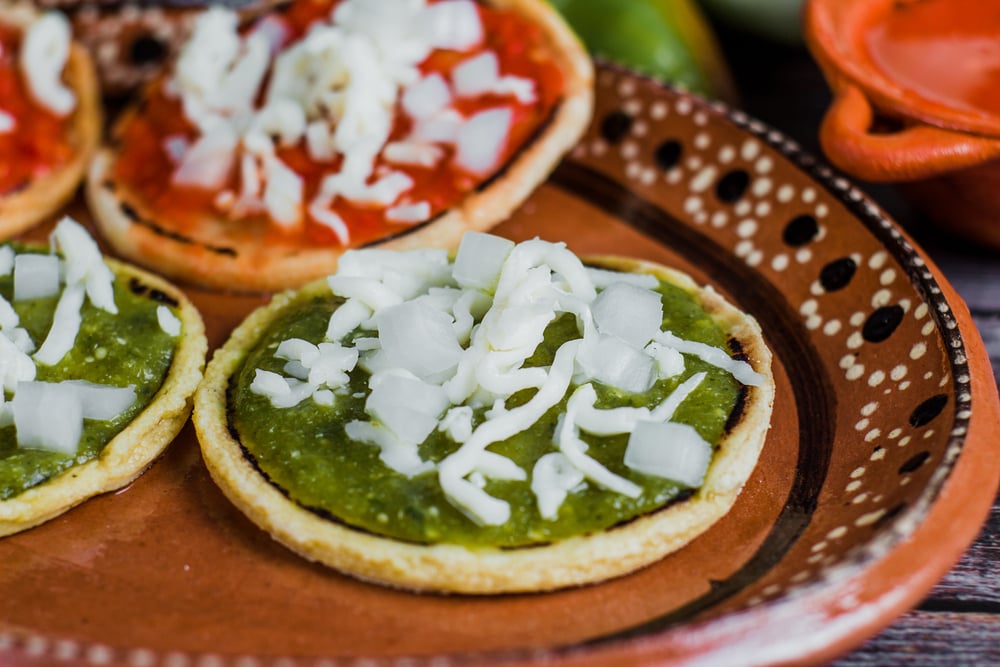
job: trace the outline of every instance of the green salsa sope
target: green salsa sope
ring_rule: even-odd
[[[150,402],[161,386],[172,363],[177,340],[161,328],[157,318],[157,308],[165,304],[158,294],[131,280],[116,276],[113,287],[118,314],[110,314],[86,301],[81,310],[81,326],[72,349],[55,365],[36,364],[36,380],[50,382],[82,380],[97,384],[121,387],[134,386],[136,398],[127,410],[114,419],[106,421],[85,419],[78,450],[72,455],[51,451],[18,447],[14,425],[0,427],[0,499],[11,498],[54,477],[72,467],[97,458],[106,444],[138,415]],[[0,276],[0,294],[9,301],[20,318],[20,324],[38,346],[44,340],[51,326],[59,295],[15,302],[13,298],[13,276]],[[15,246],[16,252],[47,252]]]
[[[486,480],[485,492],[510,502],[511,517],[501,525],[478,525],[447,499],[433,471],[408,477],[389,468],[379,457],[379,448],[347,437],[345,423],[364,418],[369,374],[357,367],[330,407],[307,400],[289,408],[275,408],[269,399],[250,390],[257,369],[280,373],[285,362],[274,355],[281,341],[296,337],[314,343],[322,341],[331,315],[345,300],[332,295],[297,299],[270,324],[232,378],[228,398],[230,427],[235,430],[245,451],[263,474],[300,506],[356,528],[400,540],[422,544],[455,543],[470,546],[515,547],[547,543],[571,536],[593,533],[656,510],[687,495],[692,491],[667,479],[632,471],[622,463],[628,435],[587,437],[589,455],[613,472],[641,485],[642,494],[635,499],[590,484],[569,494],[559,509],[557,521],[541,518],[530,486],[522,481]],[[693,374],[704,371],[707,376],[676,412],[672,420],[692,425],[706,442],[719,443],[742,388],[731,374],[686,354],[684,372],[656,382],[650,391],[635,395],[597,384],[597,408],[655,406]],[[663,328],[682,338],[726,349],[727,335],[688,291],[663,281],[657,287],[663,306]],[[529,429],[489,447],[490,451],[505,455],[527,471],[541,455],[557,450],[553,438],[559,414],[566,408],[566,396]],[[524,366],[547,366],[561,342],[579,337],[574,317],[564,314],[548,325],[543,342]],[[459,447],[447,434],[436,430],[418,447],[421,459],[438,463]],[[527,401],[536,390],[522,390],[506,399],[507,409]],[[486,407],[474,409],[473,426],[482,423]]]

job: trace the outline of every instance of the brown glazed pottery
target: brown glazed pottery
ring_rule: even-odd
[[[773,421],[759,464],[731,512],[688,547],[634,574],[597,585],[551,593],[484,597],[411,594],[360,582],[303,560],[270,539],[227,501],[205,471],[192,428],[186,428],[161,460],[129,488],[88,502],[41,527],[0,541],[0,663],[7,665],[65,664],[140,667],[253,667],[267,665],[347,667],[448,667],[466,665],[764,665],[821,663],[857,646],[921,599],[976,536],[1000,481],[1000,404],[985,350],[964,305],[920,249],[853,185],[802,153],[794,143],[753,119],[617,69],[602,67],[598,72],[597,111],[592,127],[573,154],[498,233],[517,240],[536,237],[565,242],[580,254],[620,254],[672,264],[705,282],[757,317],[775,356],[776,397]],[[264,299],[189,289],[206,320],[211,345],[219,345],[241,318]]]
[[[945,229],[1000,251],[1000,108],[1000,43],[996,39],[1000,25],[995,5],[977,0],[808,0],[804,11],[805,40],[832,88],[833,100],[820,129],[821,146],[832,163],[855,177],[874,182],[903,183],[906,194]]]

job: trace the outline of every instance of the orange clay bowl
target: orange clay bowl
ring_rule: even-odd
[[[994,4],[975,0],[809,0],[804,15],[806,41],[835,94],[820,129],[821,146],[832,163],[852,175],[868,181],[905,184],[906,194],[943,228],[1000,251],[1000,111],[1000,18]]]

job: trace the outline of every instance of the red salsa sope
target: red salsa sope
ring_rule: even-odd
[[[534,83],[534,98],[527,102],[513,96],[488,93],[472,98],[456,98],[453,107],[465,117],[500,105],[512,111],[512,121],[498,164],[505,165],[549,118],[564,91],[563,74],[544,47],[541,30],[518,13],[476,3],[485,39],[471,51],[436,50],[418,66],[422,75],[437,73],[447,78],[458,64],[488,50],[496,53],[501,74],[528,79]],[[113,177],[135,191],[155,211],[178,226],[180,234],[193,230],[200,219],[227,215],[217,199],[220,190],[173,183],[169,176],[175,166],[164,147],[166,138],[179,135],[193,141],[198,131],[184,115],[179,98],[166,94],[162,80],[153,86],[139,112],[129,115],[118,128],[117,143],[119,154]],[[440,214],[489,177],[466,172],[450,159],[454,149],[442,144],[445,156],[432,167],[392,164],[392,170],[405,173],[414,183],[407,196],[430,204],[430,217]],[[413,225],[385,221],[385,207],[369,207],[338,198],[331,207],[349,228],[351,246],[360,246],[405,230]],[[269,223],[267,213],[257,213],[232,221],[242,227],[253,224],[265,242],[268,238],[297,241],[307,245],[340,243],[332,230],[304,213],[304,224],[290,227]],[[303,140],[294,145],[277,147],[276,156],[303,179],[303,200],[308,202],[317,194],[323,177],[339,170],[342,156],[321,163],[311,157]],[[311,23],[329,16],[340,0],[298,0],[282,15],[291,42],[303,35]],[[397,99],[389,142],[402,140],[411,133],[412,121],[403,111]],[[239,171],[235,167],[229,175],[228,189],[239,190]],[[381,156],[375,161],[375,173],[388,165]]]

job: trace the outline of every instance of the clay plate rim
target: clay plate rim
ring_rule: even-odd
[[[839,202],[901,262],[910,267],[925,267],[922,276],[911,270],[909,279],[927,292],[926,301],[947,307],[932,310],[937,329],[949,346],[948,359],[956,397],[967,391],[969,401],[955,401],[954,410],[968,414],[957,419],[944,456],[915,502],[889,520],[872,539],[840,563],[824,569],[822,578],[790,588],[784,595],[711,620],[686,622],[657,633],[624,633],[612,639],[549,649],[501,650],[487,653],[377,658],[337,658],[324,662],[313,658],[226,656],[192,653],[144,653],[142,665],[267,664],[277,661],[298,664],[432,666],[475,663],[556,661],[570,665],[707,664],[806,664],[830,659],[872,635],[918,601],[943,576],[978,532],[1000,480],[1000,458],[990,437],[1000,420],[1000,406],[986,351],[963,302],[932,263],[898,226],[846,179],[808,155],[778,131],[720,103],[708,102],[669,87],[662,87],[664,100],[688,100],[695,108],[709,110],[789,160]],[[80,642],[64,658],[57,655],[63,640],[5,625],[0,631],[0,656],[15,664],[43,661],[90,665],[128,663],[132,648]],[[641,86],[657,85],[644,78],[605,64],[600,71]]]

